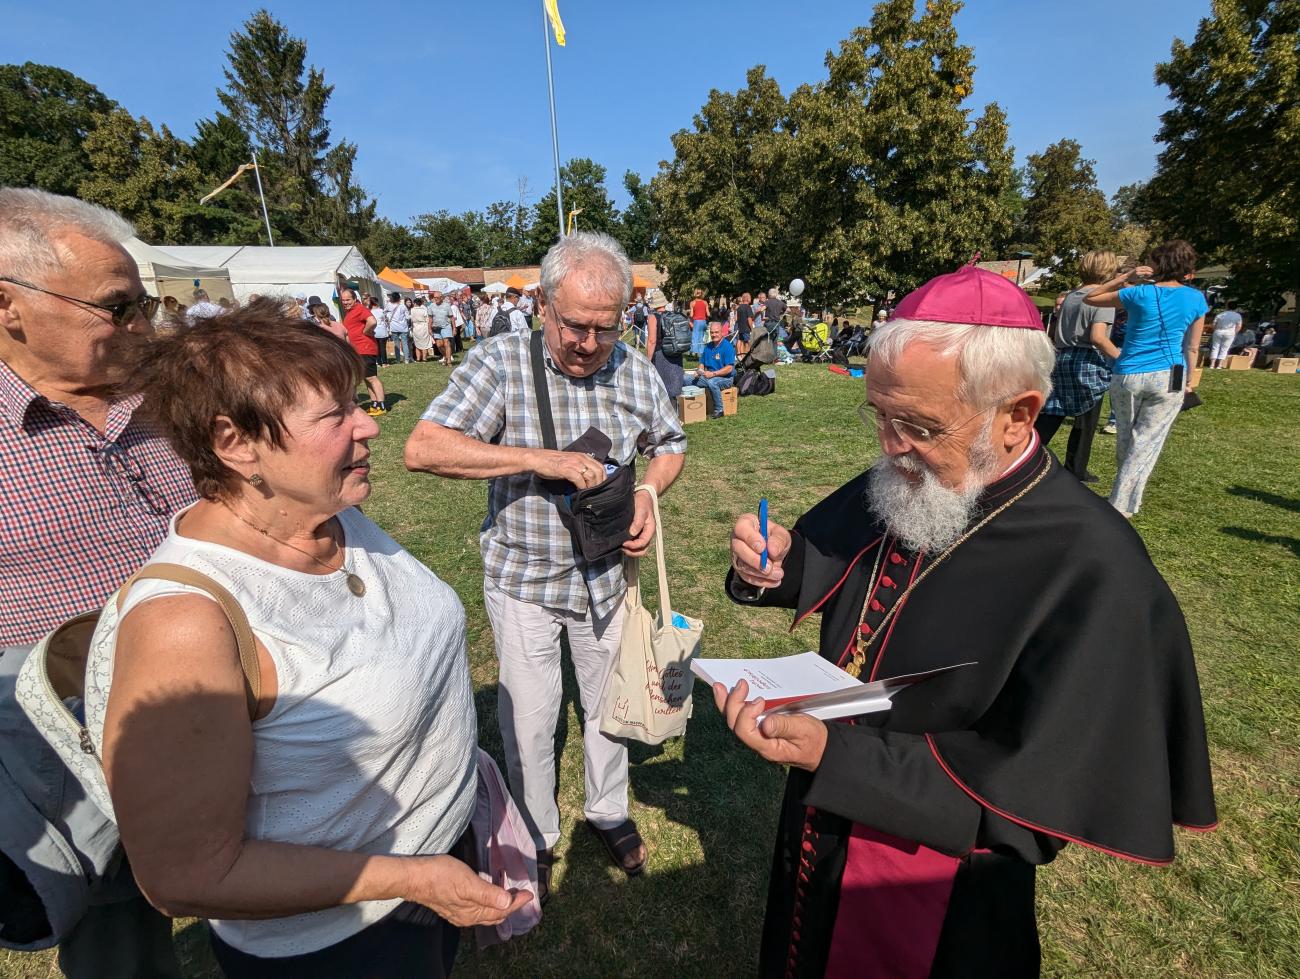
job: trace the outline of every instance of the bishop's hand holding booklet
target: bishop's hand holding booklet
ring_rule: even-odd
[[[919,673],[863,683],[813,651],[789,656],[763,659],[716,659],[696,658],[691,661],[691,671],[710,685],[720,683],[730,692],[742,679],[748,683],[751,699],[763,698],[767,710],[756,720],[761,723],[764,717],[786,713],[799,713],[823,720],[832,720],[889,710],[894,692],[934,676],[975,664],[961,663]]]

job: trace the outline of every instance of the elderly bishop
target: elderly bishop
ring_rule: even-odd
[[[795,623],[819,614],[821,655],[866,681],[974,662],[896,693],[891,711],[830,723],[795,714],[758,719],[765,705],[744,687],[713,690],[734,734],[769,761],[790,765],[760,955],[763,976],[1036,977],[1040,962],[1034,898],[1035,871],[1071,842],[1141,864],[1167,864],[1174,856],[1172,825],[1209,830],[1216,819],[1197,673],[1181,609],[1130,524],[1054,461],[1032,428],[1049,388],[1054,354],[1029,296],[1004,278],[969,267],[931,281],[906,298],[872,339],[862,415],[880,439],[881,459],[786,528],[770,523],[766,545],[752,513],[734,526],[728,592],[738,602],[795,609]]]

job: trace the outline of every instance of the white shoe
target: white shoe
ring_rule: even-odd
[[[1108,424],[1102,428],[1102,432],[1105,434],[1113,435],[1117,434],[1117,429],[1116,425],[1112,424]]]

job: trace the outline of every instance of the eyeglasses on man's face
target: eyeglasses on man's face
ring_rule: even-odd
[[[1002,398],[984,407],[961,422],[950,426],[927,426],[901,419],[882,415],[877,408],[867,400],[858,406],[858,413],[863,423],[880,434],[884,433],[886,422],[890,425],[897,438],[920,451],[932,448],[968,425],[974,420],[1008,399]]]
[[[608,327],[589,327],[569,324],[560,313],[552,306],[549,310],[559,324],[561,334],[565,340],[574,343],[582,343],[589,337],[594,338],[597,344],[603,346],[609,346],[615,344],[622,335],[621,325],[615,325]]]
[[[146,321],[151,321],[161,303],[160,299],[143,293],[139,296],[114,303],[100,303],[52,291],[15,277],[0,276],[0,281],[11,283],[27,289],[85,307],[108,312],[113,326],[122,327],[130,325],[139,317],[143,317]]]

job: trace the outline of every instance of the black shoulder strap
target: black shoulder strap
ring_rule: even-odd
[[[551,451],[558,448],[551,407],[543,348],[543,331],[532,332],[530,340],[530,353],[534,388],[545,447]]]

